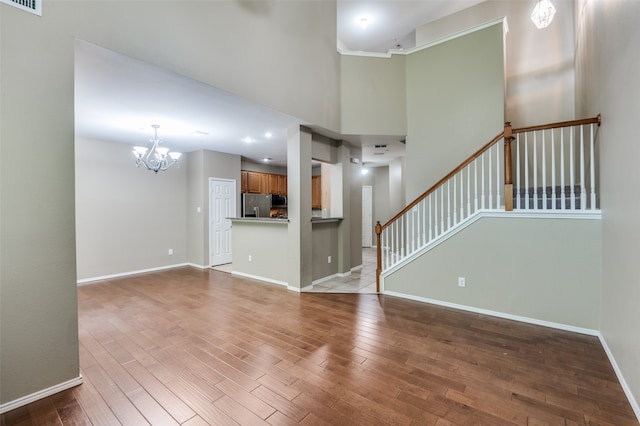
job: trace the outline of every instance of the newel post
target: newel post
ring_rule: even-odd
[[[512,130],[511,122],[505,122],[504,131],[504,169],[505,177],[504,175],[505,189],[504,193],[505,203],[505,211],[513,211],[513,195],[512,172],[512,166],[511,143],[514,138]]]
[[[376,240],[377,263],[376,270],[376,292],[380,293],[380,284],[381,264],[382,260],[381,249],[381,237],[382,227],[379,221],[377,221],[375,226]]]

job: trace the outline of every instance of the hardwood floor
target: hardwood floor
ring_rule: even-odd
[[[85,285],[79,288],[80,362],[85,384],[2,415],[2,425],[206,425],[321,425],[639,425],[597,338],[374,294],[338,294],[300,293],[219,272],[184,268]]]

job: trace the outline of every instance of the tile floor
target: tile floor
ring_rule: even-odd
[[[352,271],[351,274],[345,277],[336,277],[326,281],[313,285],[312,289],[306,292],[342,293],[376,293],[375,273],[376,265],[376,248],[362,248],[362,268]]]
[[[362,268],[352,271],[351,274],[345,277],[336,277],[314,285],[312,289],[305,291],[308,292],[338,293],[376,293],[375,275],[376,263],[376,248],[362,248]],[[214,267],[212,269],[224,272],[231,273],[232,269],[232,263],[227,264]]]

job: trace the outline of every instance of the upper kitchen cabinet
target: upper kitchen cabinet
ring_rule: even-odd
[[[277,194],[286,196],[288,191],[287,184],[288,184],[286,175],[277,175],[278,179],[278,184],[277,186],[278,190]]]
[[[241,192],[243,193],[247,192],[248,182],[248,172],[243,170],[241,172]]]
[[[262,193],[261,188],[262,181],[261,177],[262,173],[254,172],[249,171],[247,174],[247,192],[252,193]]]
[[[286,196],[287,194],[287,176],[278,174],[267,173],[242,170],[241,173],[241,192],[267,194],[272,194]]]
[[[312,209],[322,209],[322,176],[312,176]]]

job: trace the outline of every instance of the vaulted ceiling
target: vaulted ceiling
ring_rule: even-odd
[[[134,145],[146,145],[153,134],[152,124],[160,124],[159,136],[171,150],[186,152],[207,149],[240,155],[252,161],[260,162],[270,157],[273,165],[286,165],[286,128],[293,125],[306,124],[295,118],[253,103],[234,95],[151,65],[87,43],[78,42],[76,56],[76,132],[78,136],[100,139]],[[338,48],[345,50],[377,52],[385,52],[390,49],[414,47],[416,27],[481,2],[483,0],[430,0],[424,1],[382,0],[338,0],[337,9]],[[383,164],[404,154],[404,146],[397,138],[390,140],[380,135],[353,139],[363,146],[363,162],[371,164]],[[362,18],[367,20],[364,28]]]

